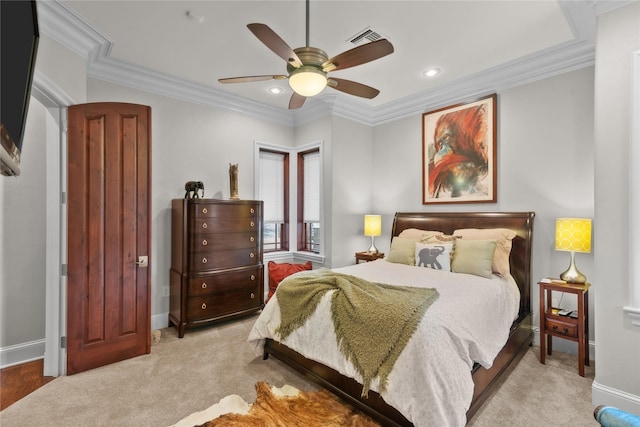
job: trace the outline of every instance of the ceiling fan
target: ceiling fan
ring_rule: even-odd
[[[289,103],[289,109],[296,109],[302,107],[307,97],[316,96],[327,86],[351,95],[371,99],[379,94],[379,90],[357,82],[328,76],[329,71],[340,70],[363,64],[384,57],[394,51],[393,45],[386,39],[377,40],[341,53],[331,58],[321,49],[309,46],[309,0],[306,0],[306,46],[293,49],[272,30],[266,24],[252,23],[247,25],[250,31],[264,44],[271,50],[287,62],[287,69],[288,75],[264,75],[224,78],[219,79],[219,83],[236,83],[288,79],[291,87],[294,91]]]

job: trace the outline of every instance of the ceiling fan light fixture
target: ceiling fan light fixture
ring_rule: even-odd
[[[291,71],[289,78],[289,84],[292,89],[301,96],[310,97],[319,94],[327,86],[327,80],[326,73],[319,69],[313,66],[303,66]]]

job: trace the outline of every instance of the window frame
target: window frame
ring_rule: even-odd
[[[262,152],[281,155],[283,156],[283,211],[283,221],[280,225],[279,235],[281,244],[279,248],[267,249],[264,244],[264,230],[262,235],[263,243],[263,251],[266,255],[267,253],[288,252],[290,248],[289,244],[290,240],[289,236],[290,230],[290,162],[291,152],[286,148],[273,146],[261,143],[256,143],[256,147],[255,154],[256,160],[255,187],[256,199],[262,199],[258,193],[260,174],[260,156]],[[276,232],[279,230],[276,225]],[[263,223],[263,229],[265,228]]]
[[[323,233],[322,208],[320,212],[319,225],[320,230],[319,234],[318,251],[313,251],[309,246],[313,247],[313,243],[308,241],[308,225],[304,220],[304,156],[311,153],[318,153],[320,159],[319,188],[319,206],[323,207],[322,198],[322,168],[323,168],[321,144],[317,143],[301,148],[297,151],[297,175],[296,179],[297,201],[296,229],[297,251],[311,254],[320,255],[323,251]]]

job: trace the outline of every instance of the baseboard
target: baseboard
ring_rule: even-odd
[[[16,345],[0,348],[0,369],[40,359],[43,359],[45,350],[45,339],[41,339]]]
[[[155,330],[165,328],[169,326],[168,315],[168,311],[167,313],[163,313],[154,315],[151,316],[151,331]]]
[[[603,385],[593,380],[592,387],[592,401],[594,408],[600,405],[612,406],[622,410],[636,414],[640,414],[640,396],[638,396]]]
[[[44,358],[45,348],[45,339],[40,339],[11,346],[0,348],[0,369]],[[160,314],[154,315],[151,318],[151,330],[161,329],[169,326],[168,321],[168,313],[164,313]]]

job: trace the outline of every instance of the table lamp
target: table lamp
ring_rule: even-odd
[[[364,215],[364,236],[371,236],[371,245],[368,251],[370,253],[378,253],[378,249],[375,247],[374,240],[374,236],[381,236],[381,215]]]
[[[556,221],[556,232],[555,249],[559,251],[570,251],[570,267],[560,275],[561,279],[569,283],[585,284],[587,280],[586,276],[579,271],[575,264],[575,252],[591,253],[591,219],[577,218],[558,218]]]

